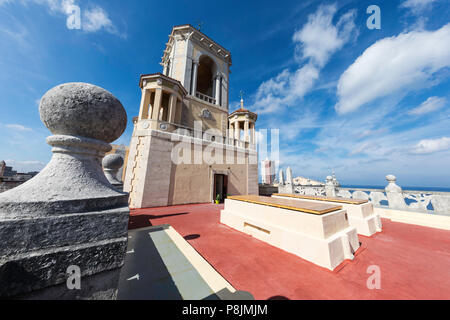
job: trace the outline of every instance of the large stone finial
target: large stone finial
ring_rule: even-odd
[[[386,178],[387,182],[388,180],[388,185],[385,189],[386,192],[402,192],[402,191],[401,187],[396,184],[396,180],[397,180],[396,176],[392,175],[387,175]]]
[[[128,204],[128,194],[118,191],[109,183],[102,170],[101,161],[107,151],[111,150],[109,143],[120,137],[126,127],[127,115],[121,103],[109,92],[94,85],[82,83],[68,83],[54,87],[43,96],[39,107],[41,120],[54,135],[47,138],[47,143],[52,146],[53,157],[44,169],[32,179],[14,189],[0,194],[0,298],[40,292],[41,297],[53,298],[49,289],[65,282],[67,269],[70,265],[79,267],[86,285],[90,275],[120,267],[123,263],[127,244]],[[65,297],[70,297],[70,293],[64,291]]]
[[[113,186],[117,188],[122,188],[123,186],[123,182],[118,179],[117,175],[119,170],[124,164],[124,160],[122,156],[118,154],[110,154],[106,156],[105,156],[102,162],[103,168],[105,175],[108,180]]]
[[[388,199],[388,203],[390,208],[397,209],[403,209],[407,207],[402,192],[402,188],[396,184],[396,177],[393,175],[388,175],[387,174],[386,179],[388,181],[388,185],[385,189],[386,195]]]
[[[283,185],[285,184],[284,173],[282,169],[280,169],[279,174],[279,185]]]
[[[327,176],[326,181],[325,188],[325,192],[327,197],[336,197],[336,184],[335,186],[334,180],[332,176]]]
[[[292,170],[289,166],[286,171],[286,184],[291,184],[292,186],[293,182],[293,177]]]

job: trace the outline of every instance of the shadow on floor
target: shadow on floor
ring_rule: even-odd
[[[188,235],[184,236],[184,239],[188,241],[190,240],[194,240],[200,238],[200,235],[198,234],[190,234],[192,235]]]
[[[274,296],[272,297],[271,297],[267,300],[290,300],[290,299],[284,296]]]
[[[174,216],[176,216],[189,214],[189,212],[182,212],[184,213],[180,213],[161,215],[131,215],[129,219],[128,229],[131,230],[141,228],[149,227],[153,226],[151,220],[153,220]]]

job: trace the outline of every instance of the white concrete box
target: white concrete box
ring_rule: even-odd
[[[346,259],[354,259],[354,253],[360,246],[356,228],[349,225],[346,211],[339,208],[335,211],[323,214],[312,214],[289,209],[231,199],[226,199],[225,208],[221,212],[220,222],[234,229],[248,234],[256,238],[327,269],[333,270]],[[301,202],[296,206],[301,208]]]
[[[374,211],[373,205],[367,201],[361,201],[354,199],[349,199],[341,198],[343,199],[312,196],[275,194],[271,197],[282,199],[291,199],[299,201],[306,201],[316,203],[327,203],[340,205],[343,209],[347,211],[350,226],[356,227],[358,234],[369,237],[377,233],[382,231],[382,222],[379,214]]]

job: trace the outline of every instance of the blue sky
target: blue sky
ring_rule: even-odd
[[[172,26],[203,21],[202,31],[232,52],[233,59],[230,95],[230,109],[237,108],[240,90],[244,90],[246,107],[259,114],[257,129],[280,129],[280,165],[284,168],[291,165],[294,174],[322,180],[334,169],[340,181],[345,184],[386,185],[385,176],[390,173],[395,174],[401,186],[450,187],[450,1],[445,0],[357,1],[227,1],[226,5],[213,1],[152,1],[18,0],[0,0],[0,158],[21,171],[41,169],[51,158],[50,147],[44,142],[49,133],[39,119],[38,100],[48,90],[59,83],[81,81],[96,84],[110,91],[121,100],[129,116],[128,128],[118,143],[128,144],[132,133],[131,118],[138,113],[140,100],[139,75],[161,71],[160,60]],[[68,29],[66,7],[73,3],[81,8],[81,30]],[[368,30],[366,22],[370,15],[365,11],[372,4],[381,8],[381,29]]]

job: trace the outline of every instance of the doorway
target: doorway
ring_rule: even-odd
[[[227,196],[228,178],[228,176],[223,174],[214,174],[214,190],[213,197],[214,197],[213,201],[217,200],[219,195],[219,203],[223,203]]]

